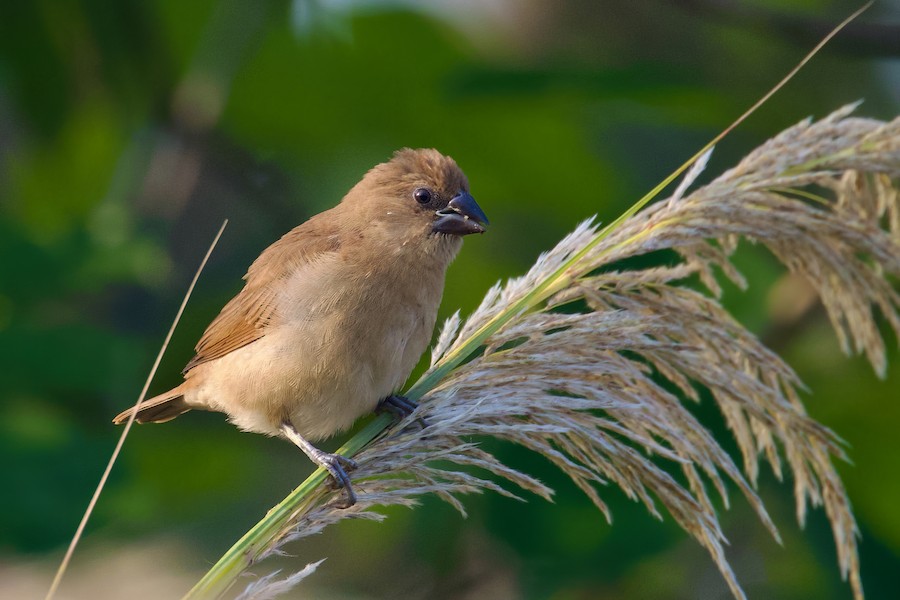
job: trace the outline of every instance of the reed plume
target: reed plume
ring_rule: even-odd
[[[900,339],[900,296],[894,286],[900,273],[900,118],[887,122],[851,116],[856,106],[847,106],[819,121],[806,120],[773,137],[711,183],[685,194],[698,168],[673,195],[604,230],[589,219],[538,260],[525,275],[492,288],[474,313],[463,321],[457,313],[446,322],[433,349],[431,367],[409,393],[422,401],[414,414],[361,449],[353,477],[359,503],[344,511],[330,505],[336,493],[321,485],[305,487],[280,505],[286,518],[270,526],[268,537],[252,531],[206,576],[192,593],[225,589],[245,566],[279,550],[284,545],[346,518],[384,519],[374,506],[414,505],[423,494],[436,494],[464,514],[463,494],[490,491],[516,498],[534,494],[549,500],[554,491],[530,475],[507,466],[477,444],[491,436],[523,446],[551,460],[610,518],[603,487],[614,484],[659,519],[667,514],[709,551],[736,599],[745,597],[723,553],[725,541],[714,506],[715,495],[728,507],[728,486],[738,489],[777,541],[778,533],[755,489],[761,462],[767,462],[780,481],[789,472],[793,479],[797,517],[802,525],[809,507],[823,506],[833,531],[841,574],[850,582],[854,598],[863,598],[857,548],[858,532],[847,495],[832,461],[845,456],[838,436],[807,415],[801,396],[805,388],[793,370],[738,322],[719,303],[722,276],[744,289],[746,282],[729,258],[741,240],[764,246],[793,273],[806,279],[819,295],[845,353],[864,353],[878,374],[885,372],[886,352],[875,311]],[[735,439],[741,456],[733,459],[685,404],[700,401],[702,391],[715,401]],[[280,583],[270,578],[247,587],[242,597],[262,597],[300,581],[299,576]],[[658,252],[665,260],[649,268],[628,268],[626,259]]]

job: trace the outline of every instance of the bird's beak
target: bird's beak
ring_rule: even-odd
[[[484,233],[489,222],[487,217],[470,194],[466,192],[461,192],[451,200],[445,208],[435,212],[436,217],[432,227],[432,232],[463,236],[474,233]]]

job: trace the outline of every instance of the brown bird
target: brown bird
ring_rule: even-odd
[[[223,412],[241,430],[288,438],[324,469],[346,490],[346,507],[356,502],[346,469],[356,466],[351,459],[323,452],[310,443],[348,428],[358,417],[380,407],[407,415],[416,405],[394,394],[406,380],[430,341],[444,285],[445,271],[458,252],[464,235],[484,232],[488,219],[470,194],[467,178],[452,159],[432,149],[402,149],[389,161],[373,167],[336,207],[310,218],[264,250],[245,274],[245,286],[209,325],[196,347],[196,354],[184,370],[184,383],[119,414],[113,422],[123,424],[136,409],[138,422],[166,422],[192,409]]]

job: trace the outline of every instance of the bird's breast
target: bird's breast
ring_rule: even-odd
[[[291,419],[301,432],[306,428],[313,438],[326,436],[348,427],[361,415],[372,411],[379,400],[398,390],[406,380],[430,341],[443,288],[444,269],[428,271],[415,262],[407,264],[400,260],[393,262],[391,269],[335,263],[321,265],[311,272],[298,272],[288,287],[294,294],[285,298],[287,321],[283,324],[292,332],[286,353],[296,353],[297,363],[295,378],[300,392],[292,402]]]

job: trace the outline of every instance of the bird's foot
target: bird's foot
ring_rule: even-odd
[[[388,412],[396,416],[401,419],[406,417],[413,413],[418,406],[417,403],[403,396],[395,395],[390,395],[381,400],[376,407],[376,412]]]
[[[282,434],[297,446],[315,463],[329,472],[330,476],[328,486],[332,489],[344,488],[346,497],[334,504],[339,508],[348,508],[356,503],[357,499],[347,472],[358,467],[357,463],[351,459],[336,453],[327,453],[318,449],[300,435],[290,422],[284,422],[281,427]]]
[[[355,469],[359,466],[355,461],[337,453],[326,453],[318,450],[318,454],[312,460],[327,470],[330,474],[326,484],[328,488],[334,490],[344,488],[345,497],[335,502],[334,506],[338,508],[348,508],[354,505],[357,500],[348,472]]]
[[[399,420],[404,419],[413,413],[418,407],[418,403],[404,396],[396,395],[390,395],[380,401],[375,409],[377,413],[389,412]],[[415,421],[424,429],[428,425],[424,419],[420,418]]]

